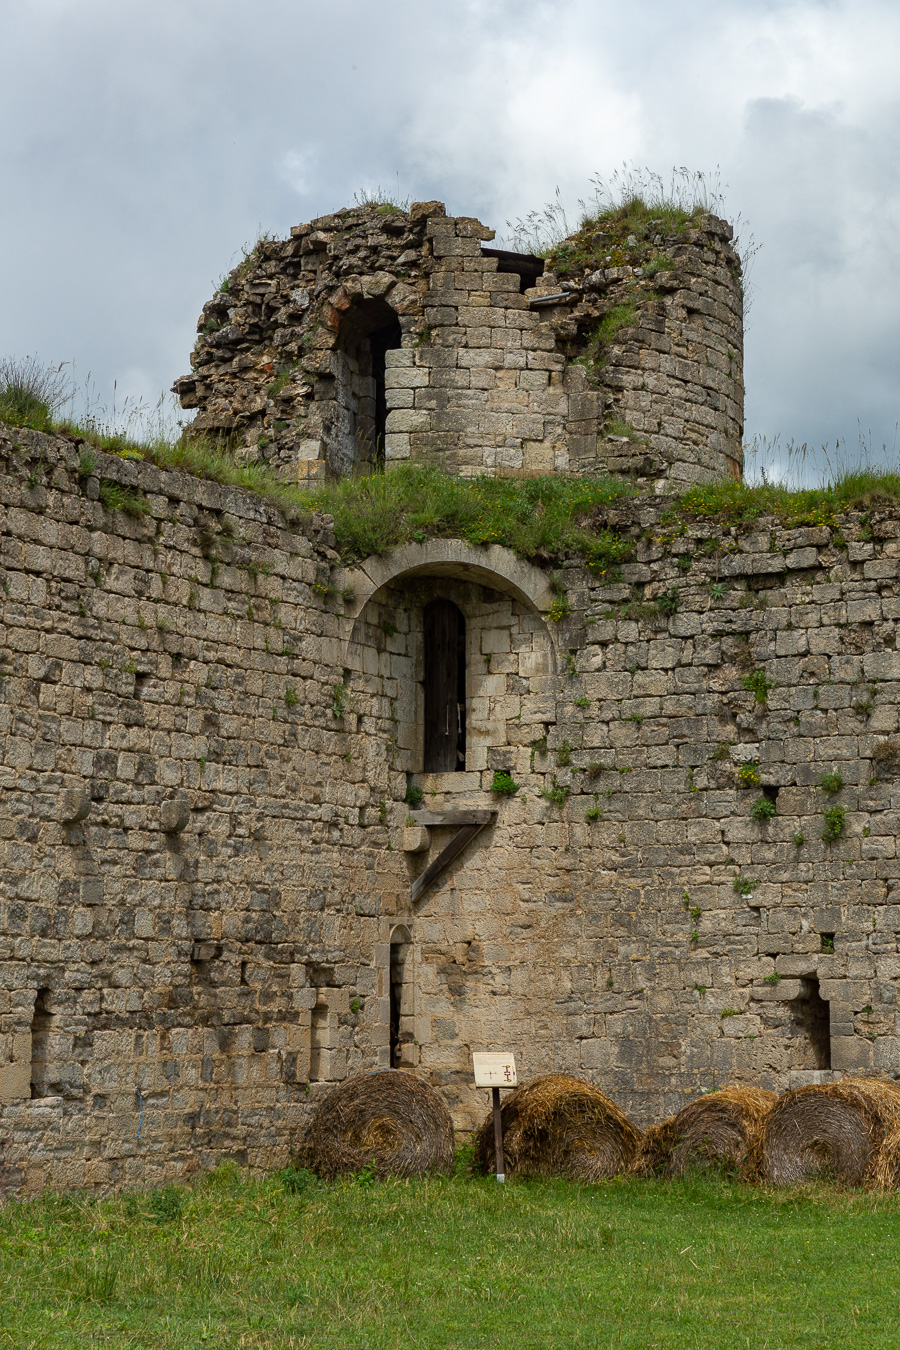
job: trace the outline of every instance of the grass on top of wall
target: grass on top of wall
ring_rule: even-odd
[[[608,477],[570,478],[551,476],[460,479],[426,464],[409,463],[381,473],[332,482],[307,493],[307,504],[333,515],[338,546],[346,557],[361,558],[410,542],[423,542],[431,537],[457,537],[475,545],[501,545],[530,560],[549,563],[577,556],[600,572],[631,553],[609,530],[592,528],[589,521],[596,508],[635,494],[630,484]]]
[[[595,1185],[558,1181],[507,1183],[467,1176],[375,1183],[368,1174],[328,1185],[295,1168],[256,1180],[229,1164],[190,1185],[98,1200],[72,1194],[7,1204],[0,1212],[0,1344],[31,1350],[87,1350],[91,1347],[239,1350],[397,1350],[544,1350],[548,1347],[630,1350],[744,1350],[748,1347],[862,1350],[892,1350],[896,1346],[900,1198],[816,1188],[773,1192],[703,1177],[671,1182],[619,1179]]]
[[[696,486],[679,495],[666,513],[669,519],[700,518],[717,519],[739,528],[751,526],[763,517],[774,517],[783,527],[792,528],[806,525],[836,527],[840,514],[850,511],[865,511],[892,506],[900,502],[900,473],[859,467],[834,475],[824,486],[798,489],[775,483],[751,485],[730,481]]]
[[[172,436],[163,428],[147,436],[134,436],[91,418],[85,423],[59,417],[59,404],[66,390],[57,370],[30,365],[26,362],[0,362],[0,420],[11,426],[78,437],[93,447],[126,458],[141,459],[251,491],[295,517],[318,511],[333,515],[337,546],[346,562],[384,553],[404,544],[434,537],[459,537],[475,545],[499,544],[540,565],[552,566],[568,558],[580,560],[602,579],[616,578],[618,566],[634,554],[634,533],[621,534],[605,525],[597,509],[636,495],[629,482],[604,476],[574,478],[558,476],[457,478],[432,465],[412,461],[382,473],[368,473],[306,489],[283,481],[262,464],[240,462],[228,448],[208,439]],[[705,519],[743,530],[770,516],[787,528],[807,525],[836,527],[840,514],[849,510],[867,511],[900,503],[900,474],[858,467],[832,473],[826,485],[798,490],[774,482],[755,485],[726,481],[693,487],[661,503],[662,522],[682,529],[687,520]],[[92,450],[84,448],[81,461],[88,466]]]

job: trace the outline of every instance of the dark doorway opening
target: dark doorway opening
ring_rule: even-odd
[[[423,615],[424,657],[424,772],[435,773],[465,770],[466,734],[466,628],[462,612],[451,601],[440,599],[426,604]]]
[[[498,259],[497,273],[508,273],[517,274],[520,279],[519,292],[523,293],[535,285],[537,278],[544,274],[545,260],[536,256],[505,250],[482,247],[482,255]]]
[[[789,1005],[797,1032],[806,1037],[812,1048],[816,1069],[831,1070],[830,1004],[821,998],[819,980],[815,977],[801,979],[801,992],[797,999],[791,1001]]]

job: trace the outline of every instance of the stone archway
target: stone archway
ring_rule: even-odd
[[[464,775],[483,771],[527,732],[540,740],[546,733],[548,716],[542,697],[530,698],[557,669],[555,640],[546,616],[555,599],[546,575],[501,546],[478,548],[459,540],[445,539],[409,545],[382,558],[371,558],[341,579],[348,595],[342,647],[343,665],[349,679],[358,674],[360,691],[378,698],[394,767],[410,773],[449,774],[457,779],[454,790],[473,782]],[[443,681],[448,699],[454,690],[452,713],[442,718],[449,735],[454,720],[452,763],[428,754],[428,710],[436,689],[432,650],[427,653],[428,615],[436,609],[456,612],[459,648],[454,644],[453,678]]]
[[[422,543],[412,543],[383,556],[373,556],[344,573],[343,587],[352,598],[347,601],[344,619],[345,655],[359,642],[360,621],[369,602],[377,597],[378,592],[399,581],[422,576],[448,577],[477,583],[514,597],[541,618],[555,666],[556,646],[553,634],[544,618],[553,605],[555,597],[546,573],[501,546],[479,547],[457,539],[433,539]]]

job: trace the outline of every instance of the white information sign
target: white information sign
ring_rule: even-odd
[[[514,1056],[508,1053],[473,1053],[473,1064],[476,1087],[517,1087],[517,1080]]]

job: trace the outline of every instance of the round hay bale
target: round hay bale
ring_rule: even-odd
[[[692,1169],[712,1166],[733,1169],[739,1167],[754,1144],[765,1119],[778,1097],[776,1093],[752,1087],[734,1086],[709,1094],[688,1105],[668,1120],[647,1130],[632,1169],[637,1175],[675,1177]]]
[[[869,1180],[873,1187],[885,1190],[900,1189],[900,1125],[894,1124],[889,1129],[871,1167]]]
[[[306,1158],[310,1168],[327,1180],[371,1166],[380,1178],[390,1175],[404,1177],[433,1172],[450,1172],[454,1158],[454,1132],[450,1113],[440,1095],[422,1079],[405,1071],[390,1069],[362,1074],[335,1087],[316,1109],[306,1140]]]
[[[543,1075],[513,1090],[501,1104],[505,1171],[519,1176],[563,1176],[587,1182],[626,1172],[642,1139],[641,1133],[606,1095],[593,1084],[572,1075]],[[477,1136],[474,1167],[485,1175],[496,1171],[492,1112],[485,1120]]]
[[[879,1079],[845,1079],[838,1083],[802,1087],[785,1093],[771,1110],[747,1159],[748,1171],[773,1184],[792,1184],[817,1178],[838,1180],[853,1185],[877,1181],[879,1157],[886,1137],[893,1127],[900,1127],[900,1086]]]

